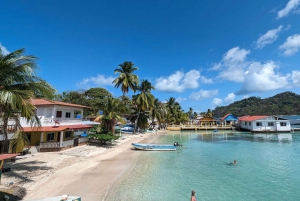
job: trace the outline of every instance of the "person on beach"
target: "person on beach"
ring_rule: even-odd
[[[190,201],[196,201],[196,197],[195,196],[196,193],[193,189],[191,192],[191,197]]]

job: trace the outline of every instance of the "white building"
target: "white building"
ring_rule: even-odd
[[[20,119],[20,122],[23,129],[22,131],[26,133],[29,142],[28,146],[34,146],[37,150],[42,151],[58,151],[81,144],[87,142],[87,138],[79,138],[80,135],[88,133],[89,129],[93,127],[93,125],[88,125],[82,122],[83,110],[89,108],[89,107],[81,105],[73,104],[57,101],[51,101],[43,99],[32,99],[32,103],[36,108],[36,114],[40,120],[41,126],[31,125],[23,118]],[[16,130],[10,129],[10,133],[8,135],[8,139],[11,139]],[[8,128],[13,128],[14,128],[15,122],[10,120]],[[3,141],[3,133],[1,136]]]
[[[243,116],[245,117],[240,117],[238,121],[239,123],[240,128],[254,132],[286,132],[291,131],[291,126],[290,121],[279,117],[269,116]]]

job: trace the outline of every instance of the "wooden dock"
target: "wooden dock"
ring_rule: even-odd
[[[197,130],[195,131],[200,130],[234,130],[232,126],[206,126],[190,125],[173,125],[169,126],[165,129],[172,131],[190,130]]]

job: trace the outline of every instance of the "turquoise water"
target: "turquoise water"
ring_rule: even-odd
[[[106,200],[143,201],[165,200],[166,201],[189,200],[191,190],[195,189],[197,200],[241,200],[245,201],[264,200],[300,200],[300,193],[299,189],[300,183],[300,133],[284,134],[269,134],[231,133],[227,131],[226,132],[210,133],[206,134],[202,133],[190,132],[177,133],[165,135],[153,136],[155,143],[173,143],[176,141],[185,146],[175,151],[158,152],[152,151],[137,151],[138,156],[133,163],[131,168],[125,174],[110,190]],[[237,165],[228,165],[229,161],[235,160],[239,161]]]

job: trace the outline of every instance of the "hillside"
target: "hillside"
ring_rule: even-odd
[[[214,111],[214,117],[221,117],[229,113],[230,113],[236,116],[253,115],[300,115],[300,96],[292,92],[284,92],[269,98],[263,99],[259,97],[252,97],[235,102],[227,106],[216,107]]]

